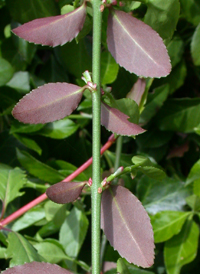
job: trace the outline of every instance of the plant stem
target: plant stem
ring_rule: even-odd
[[[123,140],[123,136],[119,136],[116,143],[116,152],[115,156],[116,154],[114,166],[114,171],[115,171],[119,168],[121,155]]]
[[[101,27],[102,15],[100,10],[101,0],[93,0],[93,46],[92,71],[93,81],[97,86],[97,90],[92,92],[92,97],[93,131],[92,129],[93,137],[93,170],[91,194],[92,204],[92,274],[100,274],[100,223],[101,201],[101,194],[98,193],[98,189],[100,186],[101,180],[100,176],[101,172],[100,167],[100,150],[101,122],[101,100],[100,77],[100,67],[101,45]]]

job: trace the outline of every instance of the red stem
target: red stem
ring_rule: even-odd
[[[22,215],[30,209],[37,205],[43,201],[47,199],[47,196],[46,193],[43,194],[34,200],[24,206],[10,215],[0,222],[0,231],[2,227],[8,224],[16,219]],[[71,181],[75,178],[82,172],[92,164],[92,157],[89,159],[81,166],[74,172],[64,179],[63,182],[67,182]],[[102,154],[114,143],[116,139],[112,133],[107,142],[105,144],[101,149],[101,154]]]

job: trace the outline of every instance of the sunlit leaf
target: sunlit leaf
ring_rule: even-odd
[[[71,274],[73,273],[65,269],[60,267],[60,266],[53,264],[41,262],[30,262],[32,263],[27,263],[23,265],[14,267],[2,272],[2,273],[7,274],[23,274],[21,273],[28,274],[33,274],[37,273],[44,274]]]
[[[199,179],[200,179],[200,160],[198,160],[192,167],[189,173],[186,181],[186,185],[187,185]]]
[[[84,212],[75,207],[74,207],[70,213],[61,227],[59,236],[59,240],[60,242],[63,246],[67,255],[68,255],[75,258],[78,254],[83,243],[87,232],[89,223],[87,218]]]
[[[181,211],[186,204],[185,198],[192,193],[190,190],[184,186],[184,183],[179,180],[172,179],[168,177],[163,179],[162,184],[160,181],[151,179],[144,175],[139,182],[137,189],[139,198],[148,212],[152,214],[156,214],[157,212],[166,210]]]
[[[168,54],[165,46],[162,40],[156,32],[150,27],[141,21],[122,11],[115,10],[110,12],[108,20],[107,37],[108,48],[111,53],[117,62],[122,66],[129,71],[134,73],[140,76],[151,77],[160,77],[165,76],[169,74],[171,70],[171,66]]]
[[[130,122],[127,120],[129,117],[117,109],[109,107],[107,104],[102,103],[101,106],[101,124],[107,128],[108,130],[121,135],[125,135],[129,136],[133,135],[137,135],[144,132],[146,131],[139,126]]]
[[[153,227],[154,235],[154,239],[155,243],[162,242],[169,240],[171,237],[180,232],[183,225],[186,219],[189,215],[190,214],[189,212],[171,211],[161,211],[151,217],[151,222]]]
[[[46,45],[54,47],[56,46],[66,44],[64,43],[69,42],[76,37],[82,28],[85,20],[86,12],[86,7],[85,3],[77,9],[69,13],[62,15],[55,16],[36,19],[21,26],[13,30],[14,33],[20,37],[32,43]]]
[[[8,248],[6,251],[6,256],[7,258],[11,258],[10,265],[10,267],[12,267],[16,265],[21,265],[27,262],[37,261],[38,262],[42,261],[43,259],[37,252],[33,246],[21,235],[20,234],[15,232],[11,232],[8,236]],[[12,247],[14,246],[15,248]],[[12,273],[14,272],[9,272]]]
[[[187,220],[187,221],[184,225],[180,233],[172,238],[165,244],[164,253],[165,263],[167,271],[168,274],[176,274],[180,273],[180,270],[182,266],[192,261],[193,261],[196,256],[197,252],[199,235],[199,228],[197,224],[192,220]]]
[[[16,169],[1,169],[0,172],[0,198],[2,201],[4,205],[5,210],[8,204],[16,198],[22,195],[23,195],[23,193],[18,191],[24,186],[24,185],[26,182],[26,177],[25,172],[18,168],[14,168]]]
[[[148,215],[139,200],[127,189],[121,186],[113,186],[103,192],[102,197],[102,205],[101,226],[106,236],[110,243],[119,253],[123,257],[130,262],[143,267],[148,267],[152,265],[154,260],[154,252],[153,233],[152,229]]]
[[[52,186],[47,189],[46,193],[49,199],[56,203],[62,204],[69,203],[74,201],[78,198],[82,191],[82,190],[86,183],[82,182],[81,183],[73,182],[60,182]]]
[[[61,119],[68,115],[72,113],[77,106],[81,99],[84,88],[72,84],[64,83],[51,83],[40,87],[34,90],[28,94],[23,97],[13,109],[13,116],[21,122],[34,124],[41,123],[46,123]]]

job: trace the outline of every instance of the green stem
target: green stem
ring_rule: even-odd
[[[97,90],[92,92],[92,98],[93,130],[92,129],[93,137],[93,152],[92,150],[93,158],[93,170],[91,194],[92,202],[92,274],[100,274],[100,226],[101,196],[98,192],[98,188],[100,187],[101,180],[100,176],[101,172],[100,167],[100,152],[101,144],[100,140],[101,132],[101,125],[100,120],[101,114],[100,109],[101,105],[100,74],[100,67],[101,45],[101,25],[102,15],[100,11],[101,0],[93,0],[93,48],[92,71],[93,81],[97,86]]]
[[[115,172],[118,168],[120,164],[121,153],[123,141],[123,136],[119,136],[116,143],[116,154],[114,166],[114,170]]]

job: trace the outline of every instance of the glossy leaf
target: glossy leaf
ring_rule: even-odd
[[[41,155],[42,151],[42,150],[39,146],[33,139],[29,138],[28,138],[25,136],[18,134],[13,134],[14,137],[21,143],[25,146],[35,151],[40,155]]]
[[[195,127],[200,123],[200,99],[198,98],[182,98],[180,99],[171,99],[167,100],[162,108],[159,112],[158,114],[157,123],[158,127],[162,130],[166,130],[177,131],[186,133],[193,132]]]
[[[118,251],[121,256],[126,258],[130,262],[143,267],[148,267],[153,264],[154,256],[154,252],[153,233],[152,229],[148,215],[139,200],[127,189],[121,186],[113,186],[103,192],[102,197],[102,205],[101,226],[107,238],[112,246]]]
[[[44,208],[43,208],[40,206],[37,207],[32,209],[27,212],[12,225],[12,230],[16,232],[35,224],[37,222],[45,218],[45,215]]]
[[[62,260],[68,259],[68,257],[65,253],[63,249],[63,246],[57,241],[52,239],[48,239],[41,242],[34,244],[34,248],[36,248],[37,252],[50,263],[57,263],[61,261]]]
[[[4,85],[12,78],[14,71],[10,63],[6,60],[0,57],[0,86],[3,86]]]
[[[18,191],[25,185],[26,181],[26,177],[25,172],[18,168],[14,168],[16,169],[1,169],[0,172],[0,198],[2,201],[4,205],[4,210],[5,210],[8,204],[16,198],[24,194],[25,193]]]
[[[192,195],[186,198],[187,205],[188,204],[190,206],[193,211],[199,211],[200,207],[200,197],[199,197],[196,195]]]
[[[125,259],[119,258],[117,261],[117,272],[119,272],[121,274],[155,274],[154,272],[148,271],[145,270],[137,267],[132,264],[129,264]]]
[[[115,61],[114,59],[108,51],[104,51],[106,52],[102,52],[101,57],[101,84],[104,85],[109,84],[115,81],[116,80],[119,68],[119,66]]]
[[[49,166],[41,162],[29,154],[28,152],[17,150],[17,156],[19,161],[24,168],[31,174],[41,179],[42,180],[46,181],[49,183],[56,183],[63,180],[65,177],[60,173],[56,170]]]
[[[80,195],[82,191],[82,190],[86,183],[82,182],[83,183],[67,182],[61,182],[52,186],[47,189],[46,193],[49,199],[56,203],[63,204],[72,202],[76,200]]]
[[[59,236],[59,240],[60,242],[63,246],[67,255],[71,256],[72,257],[77,257],[86,235],[89,223],[87,218],[85,214],[80,210],[78,208],[74,207],[70,213],[61,227]]]
[[[79,127],[79,125],[78,125],[71,120],[67,118],[64,118],[64,119],[50,123],[47,124],[42,130],[37,133],[39,134],[50,138],[57,139],[63,139],[68,137],[74,133],[76,132]]]
[[[199,48],[200,42],[200,24],[199,24],[196,29],[193,35],[191,45],[191,52],[193,61],[196,66],[199,66],[200,64],[200,46]]]
[[[172,274],[176,274],[180,273],[180,271],[183,265],[187,264],[192,261],[193,261],[196,256],[197,252],[199,235],[199,228],[196,223],[192,220],[187,220],[187,221],[184,225],[180,233],[169,240],[165,245],[164,252],[165,264],[167,269],[167,273]]]
[[[147,1],[147,6],[148,8],[144,18],[144,22],[150,26],[156,31],[158,32],[160,36],[164,39],[170,39],[172,36],[176,28],[177,23],[179,18],[180,8],[180,4],[178,0],[170,0],[166,1],[160,0],[151,0]]]
[[[19,71],[14,74],[12,78],[6,85],[14,89],[15,89],[21,93],[25,94],[26,93],[30,91],[30,80],[29,73],[27,72]]]
[[[69,42],[76,37],[82,28],[85,20],[86,12],[86,7],[85,3],[77,9],[69,13],[62,15],[55,16],[36,19],[21,26],[13,30],[14,33],[20,37],[32,43],[46,45],[54,47],[56,46],[66,44],[64,43]]]
[[[101,124],[107,128],[108,130],[121,135],[125,135],[129,136],[133,135],[137,135],[144,132],[146,131],[136,124],[134,124],[128,121],[128,116],[118,110],[114,108],[112,108],[107,105],[103,103],[101,105]]]
[[[71,274],[73,273],[65,269],[60,267],[60,266],[53,264],[41,262],[30,262],[32,263],[27,263],[23,265],[14,267],[2,272],[2,273],[7,274],[23,274],[21,273],[28,274],[33,274],[37,273],[44,274]]]
[[[30,133],[34,133],[42,129],[45,125],[43,124],[25,124],[21,123],[16,120],[13,120],[11,125],[10,132],[11,134],[16,133],[24,133],[28,134]]]
[[[136,82],[133,86],[129,93],[126,96],[126,97],[131,99],[135,101],[138,105],[139,106],[140,106],[142,99],[142,97],[145,91],[146,83],[145,79],[141,78],[138,78],[138,80]]]
[[[153,180],[145,176],[144,175],[139,182],[137,190],[138,190],[138,196],[148,212],[152,214],[155,214],[160,211],[168,210],[177,211],[181,211],[186,204],[185,199],[192,192],[184,186],[183,182],[167,177],[160,183],[161,181]]]
[[[166,177],[166,175],[164,171],[163,170],[153,166],[141,166],[143,167],[139,167],[135,170],[139,170],[140,171],[144,174],[150,178],[161,181],[162,180]]]
[[[173,237],[174,235],[179,233],[184,223],[188,217],[190,213],[186,212],[174,211],[161,211],[151,217],[151,222],[153,227],[154,235],[154,239],[155,243],[162,242],[166,241]]]
[[[184,51],[184,43],[182,39],[178,36],[174,36],[168,44],[167,47],[168,53],[170,57],[171,61],[172,67],[174,67],[184,58],[182,58]]]
[[[7,241],[8,241],[8,247],[6,251],[6,256],[7,258],[11,258],[9,267],[12,267],[16,265],[21,265],[25,263],[35,261],[40,262],[43,260],[44,260],[37,252],[31,244],[21,235],[15,232],[10,232],[12,233],[9,233]],[[13,246],[15,246],[15,249],[13,249]]]
[[[186,185],[187,185],[199,179],[200,179],[200,160],[198,160],[192,167],[189,173],[186,181]]]
[[[107,38],[108,48],[111,53],[115,59],[117,63],[122,66],[127,70],[136,74],[140,76],[149,77],[161,77],[170,74],[171,66],[168,54],[165,46],[162,40],[156,32],[147,25],[141,21],[122,11],[113,11],[109,14],[108,23],[107,34]]]
[[[82,93],[84,89],[78,86],[72,84],[64,83],[50,83],[38,88],[34,90],[30,93],[24,96],[14,108],[13,111],[13,116],[21,122],[34,124],[41,123],[46,123],[61,119],[68,115],[72,113],[76,108],[82,97]]]

